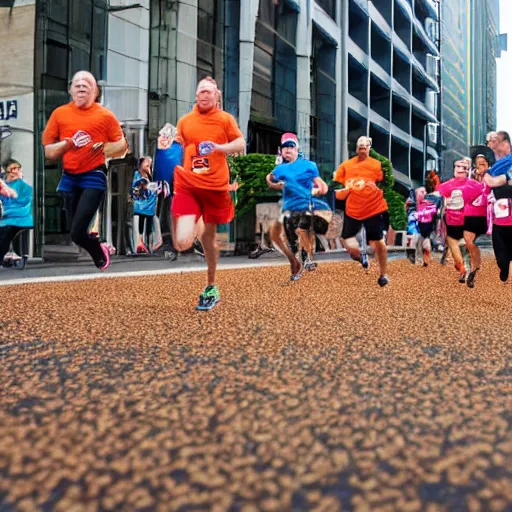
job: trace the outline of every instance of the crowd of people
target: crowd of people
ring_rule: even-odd
[[[431,243],[432,237],[445,246],[441,262],[445,261],[448,251],[452,255],[460,283],[465,283],[472,289],[475,285],[475,278],[481,266],[482,257],[476,240],[483,235],[492,235],[493,247],[501,281],[507,284],[512,268],[512,211],[511,207],[512,195],[512,161],[510,136],[506,131],[490,132],[487,136],[487,146],[492,151],[493,159],[488,152],[476,154],[473,159],[469,157],[463,157],[453,162],[453,177],[442,183],[430,183],[429,190],[424,187],[416,189],[413,196],[407,203],[409,223],[408,230],[413,238],[413,248],[410,254],[410,260],[428,266],[431,260]],[[464,259],[463,248],[467,255]]]
[[[172,196],[172,237],[174,249],[182,253],[199,243],[207,265],[207,282],[196,309],[209,310],[221,300],[215,276],[220,249],[216,240],[218,224],[227,224],[234,218],[234,207],[230,193],[238,184],[231,184],[227,155],[245,153],[246,141],[235,119],[221,108],[221,94],[214,79],[207,77],[198,83],[194,109],[179,119],[175,130],[168,124],[160,131],[154,160],[148,156],[140,157],[133,177],[131,196],[138,223],[134,227],[137,254],[157,250],[162,244],[157,215],[163,198]],[[491,234],[502,283],[509,280],[512,257],[512,166],[511,143],[508,132],[491,132],[487,138],[488,147],[494,152],[496,162],[492,166],[488,156],[481,154],[454,162],[452,178],[442,183],[431,173],[425,185],[415,190],[406,204],[409,215],[409,233],[412,239],[412,261],[427,267],[432,263],[432,242],[441,243],[451,254],[460,280],[472,288],[481,265],[480,251],[475,242],[480,235]],[[41,137],[47,160],[62,160],[63,173],[57,190],[71,196],[71,240],[87,251],[98,268],[105,271],[110,264],[110,249],[98,236],[91,236],[91,227],[107,189],[107,160],[126,153],[127,143],[119,122],[113,113],[98,102],[98,86],[92,73],[81,71],[74,75],[70,88],[71,102],[54,110]],[[325,235],[333,218],[332,208],[322,198],[329,190],[315,163],[303,157],[296,134],[286,132],[282,137],[275,169],[265,178],[269,187],[283,192],[281,215],[273,224],[270,234],[272,242],[290,261],[290,280],[297,281],[307,271],[315,271],[315,235]],[[336,197],[343,205],[342,243],[348,254],[366,270],[371,266],[366,251],[367,242],[373,249],[378,267],[378,286],[385,287],[390,281],[387,272],[387,248],[383,237],[389,226],[388,206],[382,192],[385,178],[381,162],[370,157],[371,139],[362,135],[356,142],[356,155],[341,164],[334,174]],[[21,178],[21,165],[12,159],[7,165],[7,179],[0,184],[4,207],[3,218],[0,222],[0,260],[9,249],[9,243],[19,230],[33,226],[31,189]],[[469,257],[468,269],[461,251],[462,240]]]

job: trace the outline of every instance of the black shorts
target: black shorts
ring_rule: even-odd
[[[459,240],[463,238],[463,236],[464,226],[453,226],[446,224],[446,235],[456,240]]]
[[[366,237],[367,241],[380,241],[383,237],[383,227],[382,212],[376,215],[364,220],[355,219],[349,216],[345,213],[341,238],[343,239],[347,239],[355,237],[363,225],[364,225],[366,232]]]
[[[424,238],[429,238],[433,232],[434,230],[434,222],[424,223],[422,223],[418,222],[418,228],[420,235]]]
[[[294,233],[296,229],[310,230],[312,227],[315,234],[322,235],[326,235],[329,225],[328,221],[322,217],[315,215],[313,215],[309,212],[297,212],[291,211],[288,216],[285,214],[283,222],[286,232],[290,231]]]
[[[487,232],[487,218],[483,216],[467,216],[464,220],[464,230],[475,234],[477,237],[481,235],[485,235]]]

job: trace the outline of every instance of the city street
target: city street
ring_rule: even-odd
[[[355,261],[321,261],[318,270],[291,284],[283,258],[257,259],[255,267],[222,269],[217,277],[223,301],[210,312],[194,311],[206,274],[196,271],[161,261],[145,272],[116,262],[106,275],[98,273],[89,263],[56,272],[54,267],[28,267],[26,271],[1,270],[0,365],[0,511],[87,511],[92,510],[254,511],[512,511],[512,287],[500,284],[495,261],[487,255],[473,290],[457,282],[458,275],[451,265],[423,268],[398,257],[389,264],[390,286],[379,288],[375,261],[367,275]],[[223,258],[224,267],[252,263],[248,259]],[[19,283],[39,278],[48,282]]]

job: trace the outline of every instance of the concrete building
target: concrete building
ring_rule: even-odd
[[[340,162],[353,154],[356,139],[363,134],[372,136],[374,149],[392,160],[398,184],[406,187],[423,182],[425,169],[438,168],[440,141],[437,136],[441,113],[447,124],[443,132],[449,160],[453,153],[467,151],[470,125],[482,117],[466,115],[469,97],[467,50],[461,51],[459,37],[466,38],[469,19],[464,8],[473,0],[443,1],[441,13],[438,0],[149,0],[15,0],[11,23],[22,23],[17,14],[25,4],[32,5],[33,30],[26,33],[27,41],[36,40],[31,62],[27,66],[35,72],[26,85],[33,94],[32,109],[33,169],[30,176],[36,188],[36,253],[41,254],[43,247],[67,245],[69,240],[63,201],[55,192],[61,171],[59,164],[45,163],[39,142],[41,133],[53,108],[68,101],[67,85],[75,70],[90,69],[103,85],[103,101],[122,121],[135,156],[152,152],[158,130],[167,122],[174,123],[193,106],[196,82],[206,75],[214,76],[223,92],[223,107],[237,118],[247,138],[249,152],[276,153],[282,131],[297,132],[305,155],[317,162],[323,175],[329,178]],[[111,176],[107,210],[114,240],[123,232],[122,203],[132,163],[115,162]],[[444,49],[448,52],[443,70],[443,96],[440,102],[439,34],[445,34]],[[489,12],[497,25],[496,0],[487,0]],[[455,26],[450,36],[438,27],[444,14],[443,27]],[[8,62],[17,62],[14,48],[3,58]],[[484,115],[488,121],[493,102],[489,99]],[[489,87],[483,82],[474,91]],[[486,44],[492,46],[491,35]]]
[[[275,152],[282,131],[297,131],[306,155],[316,160],[324,174],[329,176],[341,160],[348,157],[359,135],[368,134],[373,137],[376,150],[392,159],[399,179],[405,183],[422,181],[427,157],[432,167],[437,165],[436,139],[438,78],[437,5],[433,0],[377,0],[370,2],[359,0],[322,0],[311,2],[304,0],[241,0],[239,5],[235,2],[212,0],[171,4],[171,10],[159,10],[160,1],[152,0],[152,21],[150,84],[150,133],[153,137],[165,119],[174,120],[189,109],[193,101],[194,83],[205,74],[212,74],[223,86],[225,108],[237,116],[248,140],[249,152]]]
[[[485,143],[485,134],[496,129],[496,94],[497,90],[496,59],[500,57],[504,38],[499,36],[499,0],[452,0],[441,4],[441,53],[442,57],[441,76],[441,114],[442,128],[441,141],[442,149],[441,176],[443,180],[452,176],[452,163],[459,157],[468,155],[470,146]]]

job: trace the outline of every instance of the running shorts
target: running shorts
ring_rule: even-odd
[[[464,230],[475,234],[476,238],[481,235],[485,235],[487,232],[487,218],[484,216],[466,216],[464,220]]]
[[[446,224],[446,235],[456,240],[459,240],[463,238],[463,236],[464,226],[454,226]]]
[[[297,229],[309,230],[312,228],[315,234],[322,235],[326,234],[329,226],[328,215],[317,215],[314,211],[312,215],[310,212],[285,211],[283,214],[283,224],[286,226],[287,230],[294,231]],[[332,218],[332,212],[328,211],[331,215]]]
[[[422,223],[418,222],[418,230],[420,234],[423,238],[429,238],[433,232],[434,230],[434,222]]]
[[[380,241],[383,237],[383,224],[382,213],[373,216],[363,220],[354,219],[345,213],[341,238],[343,239],[347,239],[355,237],[363,225],[364,225],[366,232],[366,237],[367,241]]]
[[[103,165],[95,169],[86,172],[73,174],[66,171],[63,172],[62,176],[57,188],[57,192],[72,193],[74,188],[85,189],[107,190],[107,177],[106,173],[108,169]]]
[[[175,191],[172,201],[171,211],[174,218],[186,215],[195,215],[196,221],[202,216],[205,223],[218,225],[229,223],[234,217],[234,206],[229,192],[196,188],[180,188]]]

